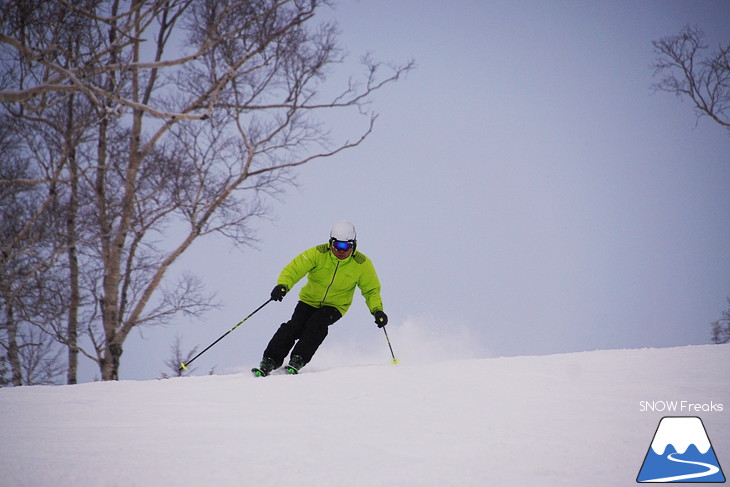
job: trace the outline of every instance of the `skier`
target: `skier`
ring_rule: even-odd
[[[378,327],[383,328],[389,320],[384,312],[380,294],[381,286],[371,260],[356,249],[357,244],[355,228],[349,221],[342,220],[336,222],[331,230],[329,242],[306,250],[296,257],[283,269],[271,294],[271,300],[281,301],[291,288],[307,274],[307,281],[299,293],[299,300],[290,320],[282,324],[274,334],[264,352],[259,367],[251,370],[256,376],[266,376],[282,365],[287,355],[291,352],[290,360],[286,368],[287,373],[295,374],[312,359],[313,355],[328,334],[328,328],[343,316],[352,303],[355,287],[359,288]]]

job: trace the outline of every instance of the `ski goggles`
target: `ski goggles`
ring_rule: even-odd
[[[346,241],[343,241],[337,240],[333,238],[330,242],[331,246],[335,249],[339,251],[347,251],[353,248],[354,244],[354,241],[350,240]]]

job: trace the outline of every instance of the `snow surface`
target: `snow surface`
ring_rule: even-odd
[[[730,345],[711,345],[661,349],[611,350],[556,355],[480,359],[424,364],[382,362],[327,369],[312,363],[297,376],[278,375],[256,379],[247,373],[159,380],[0,389],[0,486],[370,486],[610,486],[633,485],[663,413],[642,408],[641,401],[685,400],[694,403],[722,404],[724,410],[672,415],[701,416],[721,466],[730,467]]]

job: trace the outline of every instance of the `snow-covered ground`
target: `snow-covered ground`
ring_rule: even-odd
[[[476,359],[430,364],[376,362],[332,368],[311,364],[298,376],[275,375],[258,380],[247,373],[162,380],[0,389],[0,486],[338,486],[633,486],[661,417],[665,416],[700,416],[726,476],[730,465],[730,344],[658,349],[596,351],[546,356]],[[661,408],[672,401],[681,409],[674,411],[646,411],[649,405]]]

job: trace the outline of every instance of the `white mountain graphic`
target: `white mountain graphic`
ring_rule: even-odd
[[[700,453],[705,454],[710,449],[711,444],[700,418],[696,417],[665,417],[661,421],[651,445],[651,447],[657,455],[663,455],[666,448],[671,443],[679,454],[685,453],[688,447],[692,444],[696,446]]]

